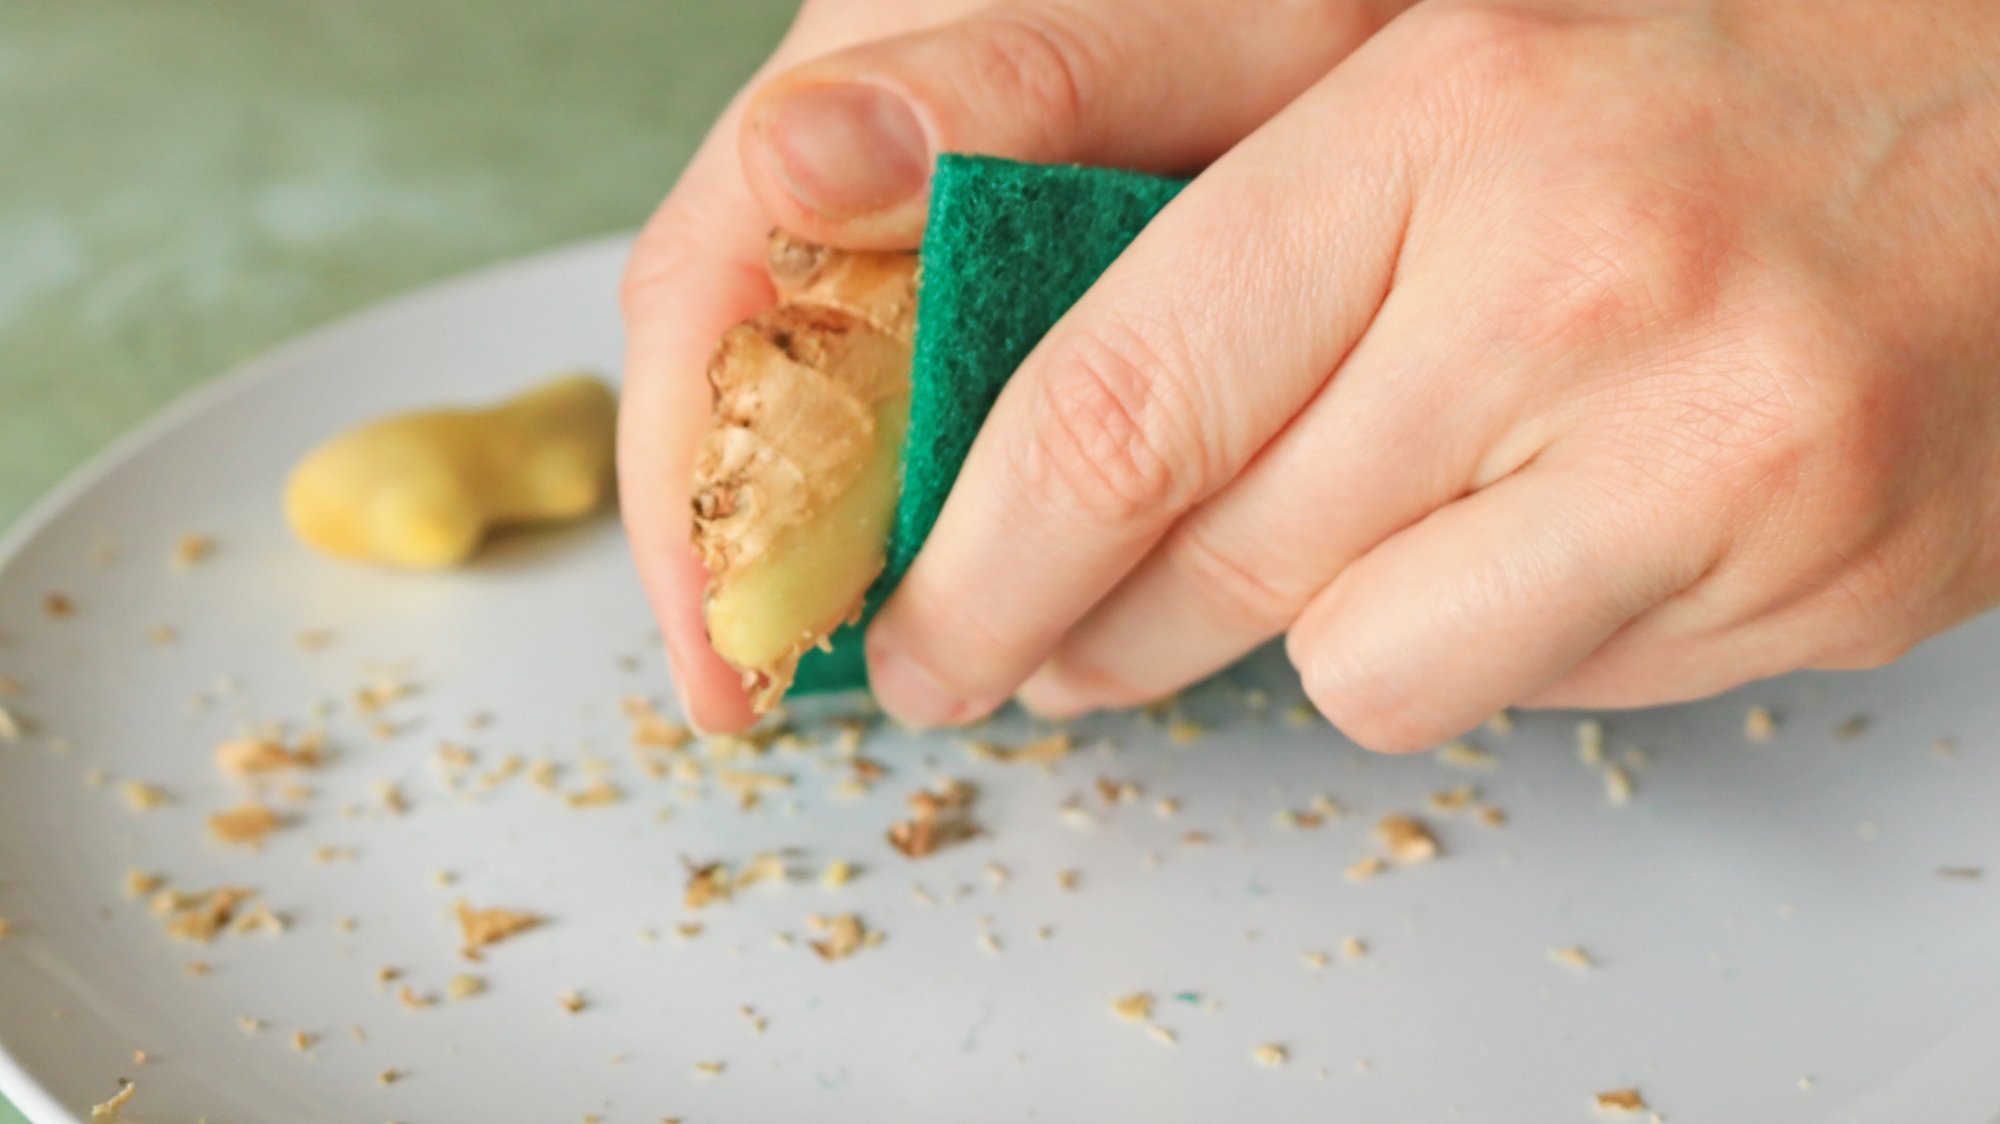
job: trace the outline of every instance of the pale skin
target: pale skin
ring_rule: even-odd
[[[772,300],[759,264],[770,225],[843,246],[910,247],[920,235],[929,155],[941,150],[1201,173],[1022,365],[982,432],[931,540],[868,636],[871,673],[883,707],[920,727],[975,721],[1011,697],[1056,718],[1169,694],[1280,635],[1314,705],[1364,746],[1411,751],[1453,736],[1506,705],[1627,707],[1694,698],[1791,669],[1872,667],[2000,601],[2000,7],[1982,0],[1593,0],[1589,2],[1126,0],[827,0],[807,6],[788,41],[718,125],[634,251],[625,294],[631,338],[620,450],[626,519],[690,717],[707,730],[740,730],[752,718],[737,677],[708,650],[698,609],[704,574],[690,549],[687,478],[709,394],[701,372],[716,337]]]

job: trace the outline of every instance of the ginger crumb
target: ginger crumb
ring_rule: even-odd
[[[1587,970],[1595,967],[1595,961],[1585,950],[1577,946],[1566,946],[1552,949],[1549,954],[1550,961],[1560,966],[1580,970]]]
[[[266,1025],[262,1019],[250,1016],[239,1016],[237,1021],[240,1029],[246,1034],[257,1034],[264,1030]]]
[[[1114,999],[1111,1003],[1111,1011],[1122,1020],[1133,1023],[1144,1023],[1151,1019],[1155,1000],[1149,993],[1135,992]]]
[[[18,744],[23,735],[23,727],[21,722],[4,707],[0,707],[0,744]]]
[[[240,914],[231,922],[230,931],[235,934],[245,934],[255,932],[261,932],[274,936],[284,934],[289,924],[283,916],[270,910],[267,905],[259,903],[248,911]]]
[[[1441,747],[1436,755],[1439,762],[1449,767],[1468,770],[1485,771],[1497,768],[1499,761],[1492,753],[1466,742],[1456,741]]]
[[[1367,944],[1358,938],[1351,936],[1344,939],[1341,946],[1341,956],[1347,960],[1355,960],[1365,957],[1369,950]]]
[[[418,993],[410,984],[405,984],[396,992],[396,1001],[408,1010],[420,1010],[428,1008],[434,1005],[436,1001],[434,996]]]
[[[807,919],[807,928],[825,934],[822,939],[810,942],[810,946],[823,960],[832,961],[846,958],[863,948],[880,942],[880,935],[868,930],[861,918],[852,913],[842,913],[829,918],[816,914]]]
[[[1746,741],[1753,744],[1762,744],[1771,741],[1774,736],[1777,724],[1774,714],[1769,708],[1762,706],[1752,706],[1745,714],[1743,734]]]
[[[1155,815],[1161,819],[1169,819],[1178,814],[1182,806],[1178,799],[1167,797],[1161,797],[1154,805]]]
[[[161,624],[149,627],[145,635],[148,643],[155,647],[168,647],[178,642],[178,632],[173,626]]]
[[[1033,740],[1016,747],[1010,747],[987,741],[975,740],[965,742],[964,747],[968,755],[976,759],[1007,763],[1021,763],[1051,766],[1067,757],[1074,748],[1073,737],[1066,732],[1057,732],[1041,738]]]
[[[396,783],[385,780],[377,780],[373,786],[374,795],[378,804],[387,812],[394,815],[406,814],[410,806],[406,797]]]
[[[1289,1060],[1289,1053],[1285,1046],[1274,1043],[1264,1043],[1253,1048],[1252,1057],[1258,1064],[1268,1068],[1278,1068],[1286,1065]]]
[[[1374,833],[1376,841],[1399,863],[1422,863],[1436,858],[1440,852],[1436,839],[1421,821],[1412,816],[1398,814],[1385,817],[1377,823]]]
[[[1511,712],[1504,709],[1491,716],[1483,725],[1490,733],[1503,738],[1513,733],[1515,726],[1515,721]]]
[[[1648,1107],[1640,1091],[1636,1087],[1600,1092],[1595,1095],[1595,1107],[1602,1112],[1636,1113],[1646,1111]]]
[[[1596,719],[1585,719],[1578,722],[1575,729],[1577,749],[1579,760],[1588,767],[1594,768],[1602,764],[1604,755],[1605,729],[1601,721]]]
[[[683,860],[687,873],[683,899],[684,907],[691,909],[699,909],[715,902],[728,900],[735,885],[726,868],[721,862],[694,864]]]
[[[1056,876],[1058,887],[1065,891],[1074,891],[1079,887],[1081,879],[1079,872],[1073,869],[1064,869],[1058,871]]]
[[[825,868],[820,879],[821,885],[828,889],[836,889],[848,884],[854,876],[854,866],[845,860],[832,860]]]
[[[1141,786],[1133,782],[1118,782],[1105,777],[1099,777],[1095,782],[1095,787],[1102,802],[1108,807],[1136,802],[1142,794]]]
[[[543,919],[531,913],[519,912],[497,907],[481,909],[474,908],[464,899],[459,899],[454,908],[456,919],[460,928],[463,946],[466,950],[474,950],[495,944],[543,924]]]
[[[316,1036],[301,1030],[295,1030],[291,1036],[290,1043],[295,1052],[303,1054],[309,1052],[316,1041]]]
[[[1455,788],[1436,792],[1429,797],[1427,803],[1432,810],[1441,813],[1449,813],[1463,810],[1472,805],[1477,799],[1478,791],[1473,785],[1463,785]]]
[[[0,918],[0,940],[6,939],[12,935],[13,929],[12,923],[3,918]]]
[[[221,887],[212,890],[197,892],[163,891],[154,896],[149,907],[154,914],[163,918],[166,933],[175,939],[209,942],[229,926],[240,906],[255,896],[255,891],[233,887]]]
[[[1301,702],[1288,707],[1283,714],[1283,720],[1286,725],[1295,728],[1303,728],[1313,725],[1319,718],[1318,712],[1309,704]]]
[[[1147,1026],[1147,1032],[1149,1036],[1162,1045],[1173,1046],[1177,1044],[1177,1037],[1173,1031],[1165,1027],[1157,1025]]]
[[[587,1000],[577,991],[572,989],[564,991],[558,998],[559,1006],[567,1013],[573,1015],[580,1014],[588,1005]]]
[[[310,652],[320,651],[333,644],[334,634],[328,629],[308,628],[297,631],[294,636],[294,643],[301,651]]]
[[[165,880],[158,875],[135,869],[127,870],[124,880],[124,892],[128,898],[138,898],[154,892],[161,888]]]
[[[46,615],[54,619],[66,619],[75,615],[76,607],[71,597],[59,592],[49,592],[43,599],[43,609]]]
[[[1492,805],[1481,805],[1474,814],[1477,822],[1486,827],[1498,829],[1505,826],[1507,822],[1507,813],[1502,809]]]
[[[907,799],[910,819],[893,823],[887,833],[887,840],[900,852],[911,859],[926,857],[939,849],[974,837],[980,831],[969,814],[977,792],[968,782],[953,779],[934,790],[919,790]]]
[[[1386,868],[1385,862],[1379,857],[1370,855],[1362,857],[1348,866],[1345,871],[1345,876],[1348,881],[1357,883],[1369,880],[1381,874]]]
[[[381,1086],[387,1086],[396,1082],[401,1079],[403,1075],[401,1071],[392,1067],[379,1072],[376,1078],[376,1083]]]
[[[1326,952],[1317,950],[1310,950],[1301,954],[1301,961],[1310,970],[1317,971],[1325,969],[1331,963],[1331,958]]]
[[[109,772],[100,767],[93,767],[86,770],[83,775],[84,782],[87,787],[95,789],[104,787],[110,780]]]
[[[123,1108],[132,1100],[136,1093],[136,1083],[126,1078],[119,1078],[117,1091],[108,1100],[92,1106],[90,1119],[93,1124],[115,1124],[122,1119],[121,1114]]]
[[[672,721],[660,714],[651,700],[634,696],[623,700],[620,709],[630,724],[630,743],[636,749],[651,749],[671,752],[681,750],[691,742],[694,736],[690,728],[683,724]]]
[[[1008,868],[997,862],[987,862],[982,870],[991,884],[997,888],[1003,887],[1011,880],[1011,873]]]
[[[709,1077],[719,1076],[726,1069],[724,1062],[712,1060],[694,1062],[693,1070],[699,1075]]]
[[[1207,726],[1197,721],[1183,717],[1172,720],[1168,725],[1167,732],[1170,742],[1177,745],[1189,745],[1199,740],[1207,734]]]
[[[181,536],[176,542],[171,558],[171,566],[175,573],[186,573],[212,556],[216,549],[216,541],[206,534],[189,533]]]
[[[128,808],[135,812],[144,812],[158,809],[172,803],[172,797],[161,787],[148,783],[136,781],[125,781],[120,786],[120,793]]]
[[[140,1049],[135,1049],[133,1053],[133,1064],[136,1066],[144,1066],[150,1059],[147,1051],[142,1048]]]
[[[625,795],[623,790],[608,780],[600,778],[581,790],[567,794],[564,799],[569,807],[575,809],[606,806],[623,800]]]
[[[183,969],[186,974],[196,977],[206,977],[212,970],[211,966],[205,962],[196,961],[183,964]]]
[[[267,807],[254,801],[248,801],[234,808],[212,814],[206,819],[210,836],[220,842],[248,846],[254,849],[261,845],[265,837],[280,826],[280,817]]]
[[[1603,776],[1607,799],[1612,806],[1621,807],[1630,803],[1634,792],[1634,785],[1630,772],[1623,766],[1614,764],[1604,767]]]

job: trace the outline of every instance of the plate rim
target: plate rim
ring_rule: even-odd
[[[497,281],[509,275],[533,271],[630,247],[638,232],[630,230],[578,239],[442,277],[370,302],[249,357],[185,391],[118,434],[32,503],[0,536],[0,571],[4,569],[38,536],[85,493],[105,481],[142,452],[198,416],[279,376],[279,372],[342,337],[384,319],[445,299],[460,290]],[[32,1124],[87,1124],[86,1119],[60,1103],[27,1069],[0,1038],[0,1096]]]

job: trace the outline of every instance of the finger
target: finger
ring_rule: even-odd
[[[1233,477],[1318,389],[1368,324],[1385,292],[1408,209],[1409,186],[1398,145],[1372,133],[1365,99],[1352,98],[1337,74],[1226,156],[1168,207],[1024,362],[988,417],[926,547],[870,632],[871,673],[881,702],[898,717],[923,725],[969,720],[1009,696],[1067,629],[1130,568],[1181,513]]]
[[[1455,278],[1406,262],[1375,320],[1328,385],[1228,488],[1188,513],[1121,584],[1081,621],[1019,693],[1028,708],[1051,717],[1070,717],[1090,709],[1130,706],[1163,696],[1220,669],[1283,631],[1346,566],[1378,543],[1441,506],[1518,467],[1486,456],[1514,417],[1525,357],[1505,354],[1453,325],[1466,321],[1455,312],[1469,304]]]
[[[660,625],[683,712],[698,728],[715,732],[743,730],[755,720],[739,676],[715,654],[707,639],[700,603],[708,575],[691,543],[690,485],[695,454],[712,395],[704,374],[709,351],[726,328],[766,308],[774,297],[760,261],[769,226],[734,174],[734,129],[721,129],[711,136],[637,242],[622,291],[627,327],[626,373],[619,418],[618,456],[622,513],[638,572]]]
[[[1314,705],[1351,737],[1370,748],[1393,751],[1417,750],[1457,734],[1559,678],[1635,617],[1697,581],[1719,549],[1718,533],[1695,526],[1660,489],[1583,456],[1564,457],[1559,446],[1525,469],[1439,511],[1381,544],[1351,566],[1311,604],[1288,636],[1288,649]]]
[[[1038,162],[1081,162],[1170,172],[1199,167],[1212,160],[1302,92],[1370,34],[1397,4],[1365,1],[1260,5],[1252,18],[1233,0],[1005,0],[958,22],[823,57],[780,75],[758,91],[744,124],[745,175],[778,223],[815,240],[859,247],[914,247],[924,223],[930,169],[939,152],[977,153]]]

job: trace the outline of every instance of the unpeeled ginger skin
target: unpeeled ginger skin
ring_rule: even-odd
[[[616,398],[609,386],[592,375],[572,375],[553,380],[486,409],[437,409],[385,418],[338,435],[309,454],[292,473],[285,495],[286,518],[298,539],[332,556],[415,570],[437,570],[467,564],[495,529],[511,525],[576,520],[598,510],[612,492]]]

